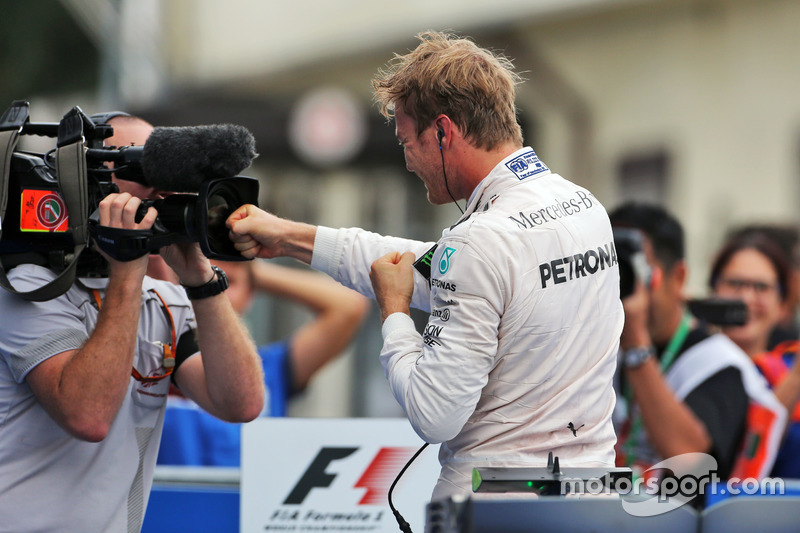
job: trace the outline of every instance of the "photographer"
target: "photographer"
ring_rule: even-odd
[[[169,384],[173,381],[184,394],[221,419],[243,422],[257,417],[262,408],[264,395],[260,364],[252,342],[222,292],[224,274],[214,270],[196,243],[181,243],[162,248],[162,255],[185,287],[147,278],[148,256],[122,263],[103,254],[108,263],[108,277],[79,277],[65,294],[46,302],[28,301],[6,291],[0,291],[0,306],[6,319],[0,323],[0,459],[0,531],[139,531],[152,482]],[[149,229],[158,214],[152,206],[138,224],[134,218],[141,198],[155,191],[130,193],[130,184],[119,180],[121,192],[108,195],[99,203],[99,224],[110,228]],[[8,272],[14,286],[24,292],[51,280],[57,275],[47,268],[25,263]],[[146,129],[150,126],[137,118],[119,117],[111,122],[122,120]]]
[[[625,323],[620,342],[620,369],[618,375],[620,394],[617,412],[624,415],[619,419],[617,465],[632,467],[635,476],[659,476],[651,467],[662,460],[693,452],[709,454],[717,461],[717,476],[727,480],[734,472],[741,477],[766,475],[774,457],[774,450],[760,457],[770,465],[748,465],[747,450],[743,448],[749,406],[757,404],[775,412],[780,420],[781,408],[745,354],[723,334],[713,332],[688,312],[683,292],[688,273],[684,255],[684,234],[679,222],[663,208],[650,204],[628,203],[617,208],[609,215],[614,228],[637,229],[642,238],[642,251],[650,270],[649,279],[638,279],[633,293],[624,297]],[[761,436],[761,446],[770,446],[771,432],[767,428]]]
[[[434,205],[467,198],[465,214],[435,244],[381,236],[356,228],[336,230],[280,219],[253,206],[243,206],[228,219],[236,246],[247,257],[290,256],[308,263],[363,294],[376,298],[382,312],[384,345],[380,357],[391,388],[417,433],[428,443],[443,443],[440,449],[441,474],[432,498],[470,493],[473,466],[545,466],[550,451],[568,466],[613,466],[612,379],[622,321],[618,268],[610,258],[614,239],[605,209],[589,192],[551,172],[529,147],[524,147],[515,107],[515,85],[520,81],[508,60],[453,35],[432,32],[419,35],[420,45],[372,81],[382,112],[395,120],[396,135],[404,150],[406,167],[421,178]],[[409,315],[410,304],[431,313],[423,336],[417,332]]]

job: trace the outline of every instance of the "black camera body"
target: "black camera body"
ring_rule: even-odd
[[[0,162],[0,266],[3,274],[0,281],[7,281],[4,272],[18,265],[28,263],[41,265],[58,272],[74,268],[79,276],[106,276],[108,263],[89,243],[90,235],[102,250],[117,260],[130,260],[175,242],[198,242],[204,254],[210,258],[232,261],[245,260],[229,240],[225,221],[234,210],[245,204],[257,204],[259,187],[256,178],[233,175],[216,175],[210,170],[200,178],[186,178],[189,193],[176,193],[156,201],[144,201],[144,210],[151,205],[160,213],[149,231],[127,231],[101,227],[97,218],[97,209],[101,200],[119,189],[112,179],[112,171],[117,178],[150,185],[149,177],[142,169],[142,147],[104,147],[103,142],[114,133],[109,124],[96,124],[76,106],[58,123],[33,123],[29,121],[29,102],[15,100],[0,118],[0,146],[6,158]],[[15,149],[18,136],[30,134],[56,138],[56,148],[45,153],[33,153]],[[251,134],[245,132],[245,157],[239,157],[234,168],[243,169],[256,154]],[[75,145],[74,157],[62,156],[61,150]],[[183,128],[163,128],[173,137],[180,136]],[[229,130],[214,130],[211,140],[216,141]],[[149,163],[153,167],[160,163],[155,157]],[[162,151],[175,152],[168,144]],[[231,169],[223,164],[212,169]],[[106,165],[113,161],[113,169]]]
[[[650,285],[651,269],[644,254],[642,233],[635,229],[620,227],[614,227],[613,232],[620,273],[620,298],[623,299],[633,294],[637,282],[641,282],[646,286]],[[687,301],[687,307],[692,314],[706,323],[718,326],[735,326],[744,325],[748,318],[748,312],[746,304],[740,300],[713,298],[706,299],[692,299]]]
[[[647,286],[650,282],[651,270],[644,254],[641,232],[635,229],[615,227],[613,229],[614,243],[617,255],[620,274],[620,296],[621,300],[634,293],[636,281],[640,281]]]
[[[71,260],[70,253],[74,250],[75,240],[69,225],[69,213],[61,192],[53,157],[53,151],[43,154],[14,150],[10,155],[3,179],[5,210],[2,214],[0,240],[0,261],[6,270],[23,263],[37,264],[61,271]],[[57,138],[60,123],[32,123],[28,121],[28,102],[15,101],[0,118],[0,131],[18,130],[20,135],[30,134]],[[117,188],[109,179],[88,179],[87,184],[87,204],[96,206],[102,198]],[[84,130],[85,145],[92,147],[102,146],[104,139],[112,134],[110,128],[97,128],[91,127]],[[87,252],[81,263],[90,264]]]
[[[0,257],[4,261],[12,256],[32,254],[38,255],[54,253],[54,263],[60,262],[55,257],[60,252],[73,249],[72,233],[69,231],[67,210],[63,200],[59,194],[57,180],[42,158],[34,154],[16,152],[11,156],[10,173],[8,182],[9,200],[3,221],[2,236],[0,243]],[[57,267],[57,263],[50,266]]]
[[[239,206],[249,203],[255,205],[258,196],[259,184],[255,178],[239,176],[230,178],[221,178],[203,183],[198,194],[172,194],[158,200],[144,200],[137,213],[137,222],[142,219],[150,207],[154,207],[159,214],[150,230],[119,230],[100,226],[96,210],[88,219],[98,246],[113,258],[124,261],[131,260],[174,243],[187,242],[198,242],[206,257],[228,261],[247,261],[235,248],[228,236],[226,221],[229,215]]]

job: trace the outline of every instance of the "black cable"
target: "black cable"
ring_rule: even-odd
[[[51,171],[56,172],[55,158],[56,148],[50,150],[43,155],[42,159],[45,163],[45,164]]]
[[[430,443],[424,443],[410,459],[400,471],[391,485],[388,492],[388,503],[398,523],[400,530],[404,533],[413,533],[409,524],[394,506],[392,502],[392,493],[398,481],[413,462]]]
[[[55,161],[57,149],[52,149],[42,155],[42,159],[49,170],[55,173],[57,170]],[[97,168],[89,168],[87,171],[96,175],[104,175],[111,176],[114,172],[126,169],[129,165],[123,165],[116,168],[107,168],[103,167]]]
[[[445,167],[443,151],[441,144],[439,145],[442,164],[443,175],[447,191],[453,201],[463,216],[464,210],[460,206],[454,197],[450,190],[446,174]]]

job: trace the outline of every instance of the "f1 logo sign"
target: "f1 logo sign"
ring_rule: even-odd
[[[366,490],[358,505],[371,505],[383,503],[385,499],[392,481],[402,467],[414,453],[416,449],[409,447],[382,447],[377,453],[354,486],[354,488],[365,488]],[[311,463],[284,501],[284,505],[301,505],[312,489],[330,487],[337,474],[327,472],[329,464],[348,457],[359,449],[356,447],[323,447]]]
[[[354,447],[346,448],[340,448],[326,447],[321,449],[317,455],[283,503],[284,505],[297,504],[301,504],[313,487],[329,487],[336,475],[326,473],[326,469],[331,462],[342,459],[350,455],[358,449]]]

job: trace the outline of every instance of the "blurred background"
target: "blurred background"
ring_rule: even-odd
[[[705,296],[709,262],[729,228],[749,223],[797,224],[800,191],[800,2],[793,0],[407,0],[400,2],[303,0],[292,2],[263,0],[0,0],[3,28],[0,34],[0,104],[20,99],[30,100],[32,121],[57,121],[75,105],[89,113],[124,109],[162,127],[235,122],[248,128],[255,136],[260,156],[244,174],[260,178],[262,207],[281,216],[334,227],[357,226],[384,233],[432,241],[460,215],[454,205],[430,207],[418,179],[407,171],[393,129],[372,104],[371,77],[396,54],[416,47],[415,33],[429,29],[451,30],[507,55],[527,80],[518,90],[519,117],[528,143],[554,171],[590,189],[609,211],[627,199],[654,201],[673,211],[686,227],[691,296]],[[401,416],[377,361],[381,344],[379,315],[375,306],[353,349],[321,372],[305,395],[290,405],[294,416]],[[283,338],[307,318],[303,310],[262,297],[246,318],[257,343]],[[427,316],[414,316],[421,325]]]

